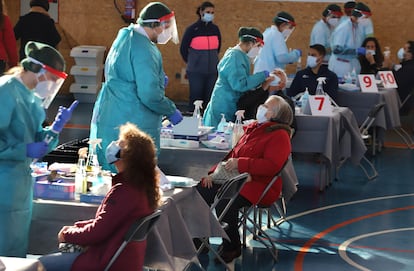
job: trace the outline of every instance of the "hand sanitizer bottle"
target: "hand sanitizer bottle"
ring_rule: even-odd
[[[203,101],[201,100],[197,100],[193,103],[195,107],[195,109],[193,113],[193,117],[199,118],[198,119],[198,125],[199,127],[202,126],[202,122],[201,109],[203,108],[202,105]]]
[[[325,93],[323,89],[323,84],[325,83],[326,77],[318,77],[317,79],[318,83],[315,94],[318,95],[324,95]]]
[[[228,125],[226,121],[225,115],[223,113],[221,114],[222,116],[220,123],[219,123],[217,128],[217,132],[222,133],[226,132],[225,131],[226,126]]]

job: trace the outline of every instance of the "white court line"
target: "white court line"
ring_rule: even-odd
[[[338,251],[339,249],[339,254],[344,261],[358,269],[364,271],[370,271],[372,270],[358,264],[349,258],[346,252],[347,248],[352,242],[368,237],[389,233],[403,231],[413,231],[414,227],[409,227],[411,228],[407,228],[393,229],[369,233],[357,236],[349,239],[345,241],[339,246]]]
[[[288,221],[299,217],[318,212],[326,210],[344,206],[357,204],[387,199],[401,198],[406,197],[413,197],[414,193],[409,193],[411,194],[406,194],[389,196],[370,198],[362,200],[352,201],[338,204],[330,205],[327,206],[314,209],[303,212],[290,216],[286,217],[285,221]]]

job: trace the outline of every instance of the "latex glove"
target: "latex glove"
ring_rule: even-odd
[[[41,141],[43,142],[36,142],[30,143],[26,145],[26,156],[32,158],[38,159],[43,157],[48,151],[48,143]]]
[[[265,78],[268,78],[270,73],[270,72],[266,70],[264,71],[263,72],[265,76]]]
[[[366,55],[366,51],[365,47],[360,47],[356,49],[357,56],[358,55]]]
[[[175,125],[182,121],[183,119],[183,117],[181,113],[177,108],[176,110],[173,114],[168,117],[169,121],[174,125]]]
[[[65,125],[70,119],[72,115],[73,110],[76,108],[79,103],[76,99],[71,105],[69,108],[68,108],[61,106],[59,107],[58,112],[56,116],[54,121],[51,126],[52,127],[51,130],[56,133],[60,133]]]
[[[164,88],[166,88],[168,84],[169,80],[168,76],[166,75],[165,74],[164,81]]]
[[[292,50],[295,51],[299,58],[300,57],[302,56],[302,50],[300,49],[296,49]]]

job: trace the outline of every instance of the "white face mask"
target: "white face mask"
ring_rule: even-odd
[[[339,22],[339,18],[329,18],[327,21],[330,26],[334,28],[335,27],[337,26]]]
[[[366,53],[370,53],[373,57],[376,53],[375,50],[366,50]]]
[[[278,78],[280,77],[274,74],[270,74],[270,77],[271,75],[274,79],[274,80],[270,82],[270,86],[278,86],[281,80],[282,79]]]
[[[400,61],[402,61],[404,58],[404,48],[400,48],[398,52],[397,51],[397,56]]]
[[[317,65],[317,57],[313,56],[309,56],[311,55],[307,56],[307,66],[311,68],[315,68]]]
[[[287,28],[282,31],[282,36],[284,37],[285,41],[287,40],[293,31],[292,29]]]
[[[214,14],[208,13],[204,13],[202,17],[202,21],[207,22],[212,22],[214,18]]]
[[[268,110],[264,105],[260,105],[257,110],[256,117],[257,121],[259,122],[257,123],[263,123],[267,121],[268,121],[268,120],[265,115],[266,115],[266,114]]]
[[[48,80],[48,79],[46,76],[45,71],[40,71],[36,78],[38,82],[35,87],[34,91],[36,95],[43,99],[47,98],[48,97],[54,93],[55,87],[54,89],[55,83],[52,81]],[[39,81],[39,77],[42,76],[47,80]]]
[[[171,31],[167,30],[169,29],[164,29],[157,37],[157,43],[160,44],[166,44],[172,37]]]
[[[247,55],[250,59],[254,60],[259,54],[261,50],[261,48],[256,46],[254,47],[253,47],[248,51]]]

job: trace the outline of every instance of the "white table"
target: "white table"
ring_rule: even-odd
[[[0,257],[0,271],[6,270],[7,271],[46,271],[41,263],[36,259],[23,258],[11,257]]]

